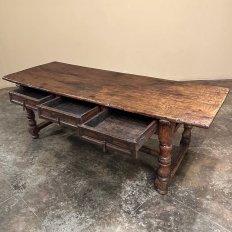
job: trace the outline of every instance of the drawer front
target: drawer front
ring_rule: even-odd
[[[104,144],[105,142],[105,147],[111,149],[123,152],[131,156],[135,155],[140,148],[150,137],[150,136],[156,132],[158,128],[158,121],[151,118],[146,117],[117,110],[106,109],[96,115],[85,123],[80,125],[79,132],[80,137],[91,142],[93,141]]]
[[[36,105],[38,104],[37,101],[36,101],[32,99],[28,99],[24,96],[15,94],[14,93],[10,93],[10,100],[11,102],[19,105],[25,107],[35,110],[36,110]]]
[[[94,139],[94,138],[83,135],[79,137],[83,140],[99,146],[103,148],[105,151],[106,143],[103,141],[101,141],[97,139]]]
[[[37,106],[38,110],[39,117],[40,117],[47,120],[55,122],[59,124],[68,126],[76,128],[85,121],[100,111],[100,107],[92,104],[90,103],[85,103],[85,102],[73,99],[70,99],[62,97],[58,97],[54,99],[45,103]]]
[[[25,90],[25,94],[17,92],[15,92],[19,89],[12,91],[9,92],[10,102],[11,100],[11,102],[19,105],[30,109],[37,110],[37,105],[41,104],[54,98],[54,96],[53,95],[49,95],[40,99],[37,99],[26,95],[26,91]]]
[[[81,122],[80,118],[73,117],[65,114],[60,113],[53,111],[50,109],[44,108],[43,106],[39,105],[38,106],[38,113],[39,117],[47,120],[52,121],[59,124],[60,125],[64,125],[72,127],[77,128],[78,126]]]
[[[116,147],[117,147],[128,150],[135,150],[136,148],[136,143],[135,143],[132,141],[128,141],[113,137],[108,136],[106,142],[107,140],[107,144],[110,144]]]
[[[106,148],[109,149],[123,153],[128,156],[132,157],[133,158],[137,158],[136,155],[137,155],[137,151],[135,150],[130,150],[124,149],[120,147],[107,143],[106,144]]]
[[[124,153],[124,154],[134,158],[136,158],[136,156],[137,152],[135,150],[127,149],[121,148],[123,147],[113,145],[109,143],[107,143],[104,141],[94,138],[96,136],[92,136],[90,137],[86,135],[81,134],[80,137],[83,140],[99,146],[100,146],[101,148],[102,146],[104,153],[106,148],[112,150]],[[80,134],[80,131],[79,132]]]
[[[105,152],[106,147],[108,149],[110,149],[116,151],[118,151],[124,153],[124,154],[129,156],[132,157],[136,158],[137,152],[138,151],[128,149],[124,149],[120,147],[105,142],[91,137],[89,137],[85,135],[81,135],[80,137],[81,139],[91,143],[99,146],[102,147],[104,152]]]
[[[128,151],[125,153],[130,153],[131,150],[135,150],[136,148],[136,143],[135,143],[131,141],[127,141],[117,138],[110,136],[101,132],[97,132],[87,128],[80,126],[79,131],[79,132],[81,138],[83,137],[87,138],[84,140],[88,140],[89,137],[89,142],[92,142],[92,139],[99,141],[99,143],[104,143],[110,148],[116,150],[124,150]]]

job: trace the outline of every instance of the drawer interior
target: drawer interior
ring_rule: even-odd
[[[48,107],[55,111],[60,112],[64,112],[75,115],[81,115],[87,114],[85,113],[93,109],[96,105],[86,102],[73,99],[71,99],[63,97],[59,97],[43,104],[44,107],[45,105],[48,109]]]
[[[35,89],[24,87],[19,87],[19,88],[13,91],[14,92],[30,97],[35,99],[39,99],[38,100],[48,96],[51,95],[50,93],[42,91]]]
[[[145,116],[139,115],[134,114],[118,110],[112,109],[107,109],[88,121],[84,124],[85,126],[90,127],[99,132],[113,136],[119,138],[123,140],[134,140],[140,136],[153,120],[153,119]]]
[[[65,97],[58,97],[56,98],[46,102],[43,104],[37,106],[39,117],[48,120],[55,122],[59,124],[65,125],[77,128],[78,126],[79,125],[86,121],[95,115],[99,112],[100,112],[100,106],[98,106],[92,103],[85,102],[80,100],[72,99]]]

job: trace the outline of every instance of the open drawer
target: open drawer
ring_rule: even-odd
[[[51,93],[46,92],[31,88],[25,87],[20,87],[10,92],[9,91],[10,101],[13,103],[15,103],[24,107],[29,108],[35,110],[37,110],[37,105],[45,102],[50,100],[54,98],[54,95],[50,94]]]
[[[106,148],[117,150],[126,154],[130,156],[136,156],[137,152],[142,146],[150,137],[150,136],[156,132],[158,128],[158,121],[148,117],[113,109],[105,109],[89,120],[85,124],[80,125],[79,132],[80,138],[101,146],[105,149]]]
[[[86,102],[78,100],[68,98],[64,97],[59,97],[54,99],[43,104],[37,106],[38,110],[39,117],[40,117],[47,120],[55,122],[59,124],[77,128],[79,124],[81,124],[99,112],[100,112],[100,106],[97,106],[91,103]]]

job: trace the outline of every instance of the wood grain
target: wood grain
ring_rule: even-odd
[[[158,158],[159,167],[158,170],[158,176],[155,180],[155,185],[157,189],[157,191],[161,194],[166,194],[171,180],[171,169],[170,169],[172,161],[171,158],[171,153],[173,146],[172,144],[174,132],[176,125],[175,123],[171,123],[168,121],[164,120],[160,120],[159,123],[159,131],[158,135],[160,146],[159,145],[160,151]]]
[[[137,152],[142,146],[158,129],[158,120],[154,120],[145,116],[137,115],[126,112],[113,109],[106,109],[89,119],[86,123],[79,125],[79,133],[80,137],[96,144],[96,141],[99,141],[98,144],[101,145],[105,143],[106,148],[108,148],[120,151],[132,157],[136,158]]]
[[[212,122],[226,97],[229,89],[215,86],[208,86],[191,83],[173,81],[116,72],[102,70],[55,62],[50,63],[35,67],[5,76],[3,79],[22,85],[46,91],[59,95],[87,101],[102,105],[148,116],[160,119],[166,119],[172,122],[183,123],[200,127],[208,128]]]

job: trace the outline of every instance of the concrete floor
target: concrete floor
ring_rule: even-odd
[[[184,159],[172,182],[168,195],[164,196],[159,195],[154,189],[154,168],[158,168],[156,158],[140,153],[140,159],[136,161],[115,152],[108,151],[104,154],[101,149],[95,146],[79,140],[74,130],[56,125],[51,125],[43,130],[40,134],[40,139],[32,140],[27,131],[27,121],[22,108],[9,102],[8,95],[10,88],[0,90],[0,142],[0,231],[99,231],[205,231],[232,231],[232,95],[231,91],[209,130],[193,128],[192,141],[189,153]],[[204,83],[232,87],[232,81],[202,82]],[[153,144],[157,143],[156,138],[152,137],[148,143]],[[180,136],[181,130],[176,135]],[[179,144],[176,138],[175,144]]]

